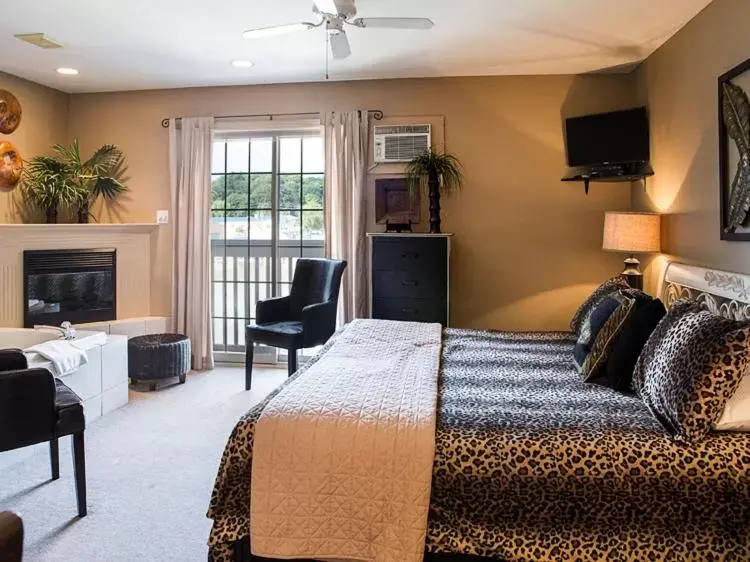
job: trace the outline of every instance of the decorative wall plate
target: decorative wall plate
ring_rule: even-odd
[[[23,166],[23,161],[16,147],[10,141],[2,141],[0,144],[0,188],[7,189],[15,187],[20,180]]]
[[[0,133],[5,134],[12,134],[20,124],[22,113],[22,109],[19,101],[12,93],[4,89],[0,89]]]

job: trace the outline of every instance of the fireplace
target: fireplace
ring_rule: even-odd
[[[112,249],[93,249],[67,250],[45,250],[23,251],[23,286],[24,326],[28,328],[41,324],[58,326],[64,321],[79,323],[116,320],[116,251]]]

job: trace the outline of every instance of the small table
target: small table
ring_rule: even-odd
[[[139,381],[148,381],[150,390],[156,390],[156,381],[171,378],[178,377],[181,384],[185,381],[191,365],[191,352],[190,341],[185,335],[164,333],[133,337],[128,342],[129,376],[132,384]]]

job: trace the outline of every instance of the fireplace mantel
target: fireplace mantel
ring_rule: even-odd
[[[0,294],[0,327],[23,327],[23,251],[28,250],[85,249],[92,248],[115,248],[117,252],[117,272],[116,286],[118,318],[151,316],[151,286],[152,248],[161,234],[160,225],[149,223],[126,224],[110,223],[91,223],[87,224],[0,224],[0,285],[4,289]]]
[[[55,224],[37,223],[32,224],[16,223],[2,223],[0,226],[0,233],[7,233],[11,232],[16,233],[31,232],[68,233],[77,232],[89,234],[93,234],[98,232],[105,233],[149,233],[155,230],[161,225],[154,223],[88,223],[84,224],[72,223],[59,223]]]

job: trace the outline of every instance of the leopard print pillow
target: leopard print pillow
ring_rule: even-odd
[[[570,326],[570,330],[579,336],[582,326],[593,309],[602,299],[620,290],[629,289],[628,283],[622,276],[618,275],[602,283],[580,306],[571,320]]]
[[[636,363],[632,379],[632,390],[640,397],[645,384],[645,370],[638,368],[641,363],[641,360],[645,361],[647,356],[652,357],[665,338],[668,331],[670,331],[682,316],[689,312],[698,312],[705,309],[702,304],[690,300],[682,299],[674,302],[668,312],[657,325],[652,332],[649,338],[643,348]]]
[[[727,401],[734,393],[750,361],[750,322],[740,322],[717,316],[694,302],[678,301],[657,326],[645,346],[636,364],[634,375],[634,388],[654,416],[677,441],[689,444],[702,440],[720,417]]]

